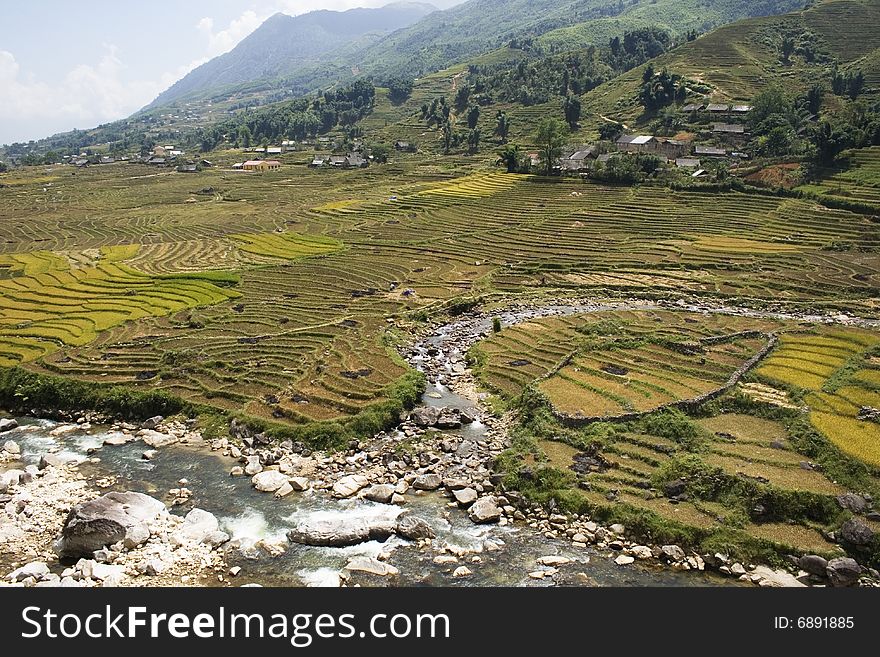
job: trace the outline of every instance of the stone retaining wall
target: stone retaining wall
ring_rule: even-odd
[[[579,428],[595,422],[603,422],[622,423],[636,420],[651,413],[671,409],[690,411],[709,401],[716,399],[732,389],[743,377],[769,354],[776,346],[778,342],[778,337],[775,333],[765,334],[754,331],[748,331],[738,334],[705,338],[699,342],[703,344],[716,344],[738,338],[766,336],[768,340],[767,344],[756,354],[737,369],[723,386],[694,398],[669,403],[648,411],[627,413],[613,416],[573,416],[561,412],[551,405],[551,410],[556,419],[564,426],[571,428]]]

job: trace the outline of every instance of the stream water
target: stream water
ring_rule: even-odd
[[[718,586],[739,584],[709,573],[685,572],[637,563],[622,568],[614,563],[612,554],[589,548],[575,548],[567,541],[548,538],[527,526],[477,525],[439,493],[408,494],[407,509],[428,521],[437,533],[437,541],[475,551],[451,566],[434,564],[436,552],[419,550],[415,545],[394,536],[385,543],[371,542],[347,548],[319,548],[287,544],[285,554],[273,557],[258,549],[229,550],[228,561],[243,568],[236,583],[290,586],[328,586],[339,584],[338,573],[353,556],[393,551],[388,561],[401,571],[392,583],[407,586],[548,586],[553,584],[611,586]],[[168,501],[168,490],[180,487],[183,478],[194,496],[172,512],[184,514],[195,506],[216,514],[226,532],[246,545],[261,540],[284,541],[287,530],[306,517],[339,514],[386,514],[398,512],[400,508],[361,500],[337,500],[316,492],[297,493],[280,500],[254,489],[248,477],[229,477],[229,470],[236,463],[207,449],[175,446],[163,448],[151,461],[141,458],[146,446],[139,441],[120,446],[102,446],[110,431],[99,428],[52,434],[58,425],[50,421],[20,418],[20,427],[4,434],[3,440],[13,439],[21,445],[24,464],[35,463],[44,452],[59,452],[81,460],[80,469],[93,480],[111,475],[116,481],[110,489],[140,491]],[[447,324],[411,349],[408,356],[412,365],[427,372],[431,382],[422,400],[428,405],[473,409],[475,402],[450,391],[448,377],[459,372],[465,349],[481,334],[491,330],[491,317],[477,316]],[[542,316],[593,312],[622,307],[617,305],[578,304],[499,313],[504,325]],[[552,579],[534,580],[527,573],[539,569],[537,558],[548,555],[561,555],[574,559]],[[464,448],[485,435],[486,426],[479,420],[458,430]],[[473,575],[456,579],[451,572],[458,564],[467,564]],[[657,307],[650,304],[628,304],[627,309]]]

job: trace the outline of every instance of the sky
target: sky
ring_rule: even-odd
[[[131,115],[198,65],[229,51],[276,11],[296,15],[319,9],[343,10],[359,7],[379,7],[391,0],[101,0],[0,0],[0,144],[37,139],[77,128],[84,129]],[[464,0],[425,0],[443,10]]]

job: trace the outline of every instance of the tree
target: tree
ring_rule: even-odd
[[[543,120],[539,126],[537,137],[537,142],[540,148],[540,155],[547,175],[551,175],[553,170],[554,165],[561,156],[562,149],[568,134],[565,125],[560,121],[552,117]]]
[[[520,150],[518,146],[514,144],[508,144],[499,154],[499,158],[498,163],[506,166],[508,173],[515,173],[519,170],[521,162]]]
[[[790,58],[795,49],[795,40],[790,36],[787,35],[782,37],[781,48],[782,60],[786,65],[790,63]]]
[[[402,77],[395,77],[388,82],[389,98],[393,104],[401,104],[409,98],[413,89],[413,81]]]
[[[457,91],[454,103],[456,109],[460,112],[464,111],[468,107],[470,100],[471,90],[469,86],[465,84],[461,87]]]
[[[608,121],[610,122],[603,122],[599,127],[599,131],[600,139],[604,141],[615,141],[623,133],[623,127],[618,123]]]
[[[506,113],[499,110],[496,116],[496,124],[495,133],[499,138],[502,144],[506,143],[509,134],[511,122]]]
[[[864,76],[861,69],[854,74],[848,74],[847,79],[847,93],[851,99],[855,99],[862,91],[864,84]]]
[[[468,154],[474,154],[478,152],[481,137],[481,133],[478,127],[470,130],[467,137],[468,149]]]
[[[821,84],[816,83],[808,90],[804,100],[804,105],[811,115],[818,115],[820,110],[825,90]]]
[[[479,105],[472,105],[469,109],[467,115],[467,124],[469,129],[474,130],[477,126],[481,112]]]
[[[370,152],[373,157],[374,162],[379,163],[387,163],[390,150],[388,146],[380,143],[370,145]]]
[[[4,173],[8,171],[8,167],[6,163],[1,161],[0,162],[0,173]]]
[[[453,145],[456,140],[456,135],[454,126],[451,119],[447,118],[443,125],[442,129],[443,135],[444,153],[449,154]]]
[[[566,121],[571,129],[572,130],[576,130],[581,117],[582,108],[580,99],[576,96],[570,95],[565,98],[563,106]]]
[[[249,127],[244,125],[239,128],[238,137],[239,141],[244,148],[249,148],[253,137],[251,131]]]

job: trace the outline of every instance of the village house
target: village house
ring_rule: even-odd
[[[281,155],[283,152],[282,147],[279,147],[271,146],[266,149],[266,153],[269,155]]]
[[[694,155],[704,157],[722,158],[727,156],[727,151],[722,148],[707,146],[696,146],[694,150]]]
[[[320,168],[326,165],[326,161],[324,158],[316,157],[310,162],[309,167],[312,168]]]
[[[676,159],[675,162],[676,167],[681,168],[690,168],[697,169],[701,166],[701,162],[698,158],[682,157]]]
[[[686,105],[682,107],[682,111],[686,113],[697,112],[705,110],[705,105],[701,103],[697,104],[696,103],[692,103]]]
[[[416,148],[415,145],[405,141],[397,141],[394,145],[395,150],[402,152],[416,152]]]
[[[177,167],[177,171],[183,173],[197,173],[199,169],[198,169],[197,165],[193,163],[183,164]]]
[[[255,171],[262,172],[280,169],[281,163],[275,160],[250,160],[243,163],[243,169],[246,171]]]
[[[716,104],[712,103],[714,104],[710,104],[706,107],[706,111],[712,114],[727,114],[730,110],[730,105],[726,104]]]
[[[560,166],[562,170],[571,172],[584,171],[590,168],[591,161],[595,159],[597,155],[595,146],[584,145],[576,148],[571,154],[560,159]]]
[[[617,139],[616,144],[618,150],[633,153],[656,152],[659,148],[659,143],[655,137],[646,135],[622,135]]]
[[[538,167],[540,164],[540,156],[538,152],[527,153],[526,157],[529,161],[531,167]]]
[[[359,153],[349,153],[345,159],[345,166],[349,168],[365,168],[369,166],[369,162],[364,156]]]
[[[616,142],[616,146],[621,151],[632,153],[649,153],[668,158],[675,158],[686,154],[689,148],[689,142],[680,140],[643,135],[622,135]]]
[[[713,133],[736,134],[742,135],[745,134],[745,126],[740,124],[720,123],[715,123],[713,126]]]
[[[746,114],[752,110],[752,107],[748,105],[733,105],[730,111],[735,114]]]
[[[155,166],[165,166],[167,162],[166,158],[162,157],[153,157],[147,160],[147,164]]]
[[[668,138],[656,138],[658,142],[658,152],[667,158],[672,159],[686,155],[690,148],[690,142],[688,141]]]

